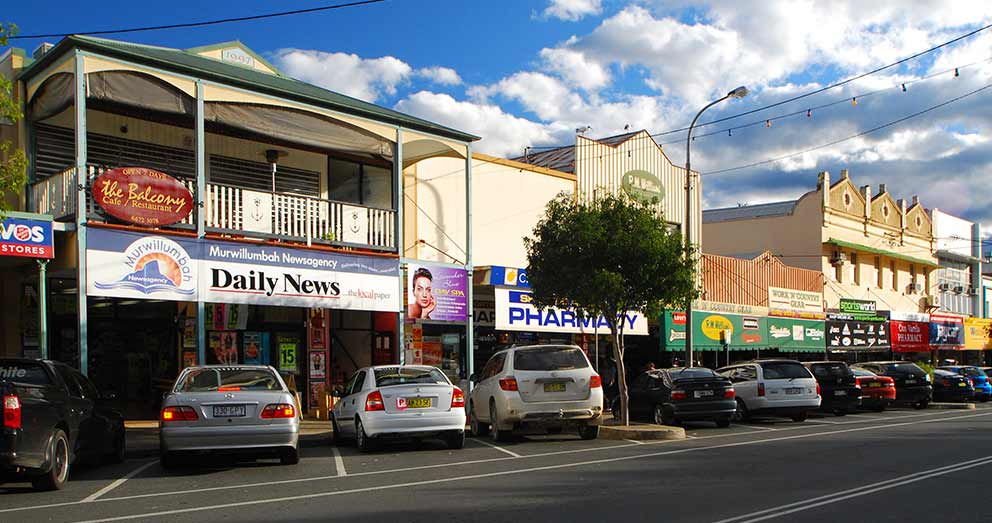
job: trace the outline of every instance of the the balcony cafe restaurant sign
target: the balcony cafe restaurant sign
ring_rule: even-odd
[[[87,236],[87,294],[94,296],[127,298],[343,309],[393,312],[399,309],[399,267],[394,259],[337,254],[307,250],[149,234],[92,227]]]
[[[92,192],[94,201],[108,214],[124,222],[147,227],[160,227],[174,224],[183,220],[190,214],[193,203],[192,194],[179,180],[162,172],[142,167],[121,167],[105,171],[93,181]]]

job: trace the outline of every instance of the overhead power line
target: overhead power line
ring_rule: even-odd
[[[965,39],[992,28],[992,24],[989,24],[920,52],[888,64],[812,91],[764,106],[740,113],[696,124],[696,128],[719,123],[779,106],[836,88],[905,63]],[[650,135],[655,137],[688,131],[689,126],[659,132]],[[544,146],[535,146],[531,149],[551,149],[574,146],[570,145]]]
[[[228,23],[257,20],[287,16],[355,7],[384,2],[387,0],[363,0],[346,3],[303,9],[264,14],[206,21],[186,23],[119,29],[113,29],[81,32],[22,35],[10,36],[8,40],[39,38],[50,38],[63,37],[71,35],[98,35],[117,34],[168,29],[198,27]]]
[[[917,112],[844,138],[799,151],[774,158],[739,166],[701,173],[701,175],[712,175],[725,173],[759,166],[780,161],[797,156],[822,149],[873,133],[886,128],[893,126],[951,104],[979,93],[992,87],[992,83],[985,86]]]

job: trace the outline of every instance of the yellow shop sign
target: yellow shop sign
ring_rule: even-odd
[[[706,337],[716,341],[721,341],[721,332],[726,331],[731,334],[734,330],[732,321],[724,316],[716,315],[711,315],[704,318],[701,323],[701,330]]]

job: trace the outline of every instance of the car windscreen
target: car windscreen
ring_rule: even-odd
[[[852,375],[852,373],[848,366],[842,363],[818,363],[810,366],[815,377],[847,377]]]
[[[261,391],[268,390],[281,391],[282,387],[276,376],[270,371],[266,369],[234,368],[200,368],[190,370],[177,386],[176,392]]]
[[[51,379],[43,367],[41,363],[6,360],[0,360],[0,379],[21,385],[40,386],[52,385]]]
[[[572,347],[542,347],[518,350],[514,354],[513,366],[514,370],[529,371],[542,371],[567,370],[587,368],[589,364],[580,349]]]
[[[862,369],[855,368],[851,368],[851,372],[856,376],[863,377],[873,377],[878,375],[870,371]]]
[[[900,362],[896,363],[884,364],[882,367],[884,372],[894,374],[922,375],[926,373],[919,367],[913,363],[905,362]]]
[[[764,379],[782,379],[811,378],[809,371],[801,364],[797,362],[766,362],[761,364]]]
[[[416,384],[438,384],[445,385],[449,383],[444,374],[440,371],[434,368],[387,367],[389,368],[382,368],[374,369],[375,385],[381,387],[397,385]]]
[[[706,368],[685,368],[683,369],[672,369],[668,371],[673,380],[686,379],[711,378],[723,378],[713,370]]]

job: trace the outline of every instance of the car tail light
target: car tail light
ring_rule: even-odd
[[[21,416],[21,406],[18,395],[5,395],[3,398],[3,426],[6,428],[15,429],[19,429],[22,427]]]
[[[509,377],[507,378],[503,378],[499,380],[499,385],[501,390],[508,391],[518,391],[518,383],[514,377]]]
[[[453,391],[451,403],[449,408],[465,408],[465,400],[463,392],[459,387],[453,387]]]
[[[735,398],[736,394],[735,389],[731,388],[725,390],[724,394],[724,398]]]
[[[279,404],[268,404],[263,410],[261,414],[261,418],[266,419],[271,419],[292,418],[296,417],[295,407],[289,404],[281,403]]]
[[[195,411],[190,406],[171,406],[163,408],[160,414],[160,421],[164,422],[183,421],[196,421],[198,417]]]
[[[816,386],[816,393],[818,396],[821,395],[821,387],[819,383],[817,383]]]
[[[883,386],[886,387],[895,388],[895,383],[893,379],[889,377],[884,377],[883,379],[882,377]]]
[[[941,384],[945,386],[951,386],[952,382],[953,381],[947,378],[943,378],[942,380],[941,378]]]
[[[590,377],[590,388],[601,388],[602,386],[602,381],[601,376],[597,375],[599,374],[595,374]]]
[[[759,383],[758,386],[757,392],[759,397],[764,397],[766,392],[765,390],[765,386],[763,383]]]
[[[674,400],[683,400],[687,398],[687,394],[685,390],[675,389],[677,390],[672,390],[671,395],[671,399]]]
[[[227,392],[240,391],[242,387],[238,386],[222,386],[215,389],[219,392]]]
[[[375,390],[368,394],[366,399],[365,408],[365,412],[378,411],[385,411],[384,404],[380,391]]]

